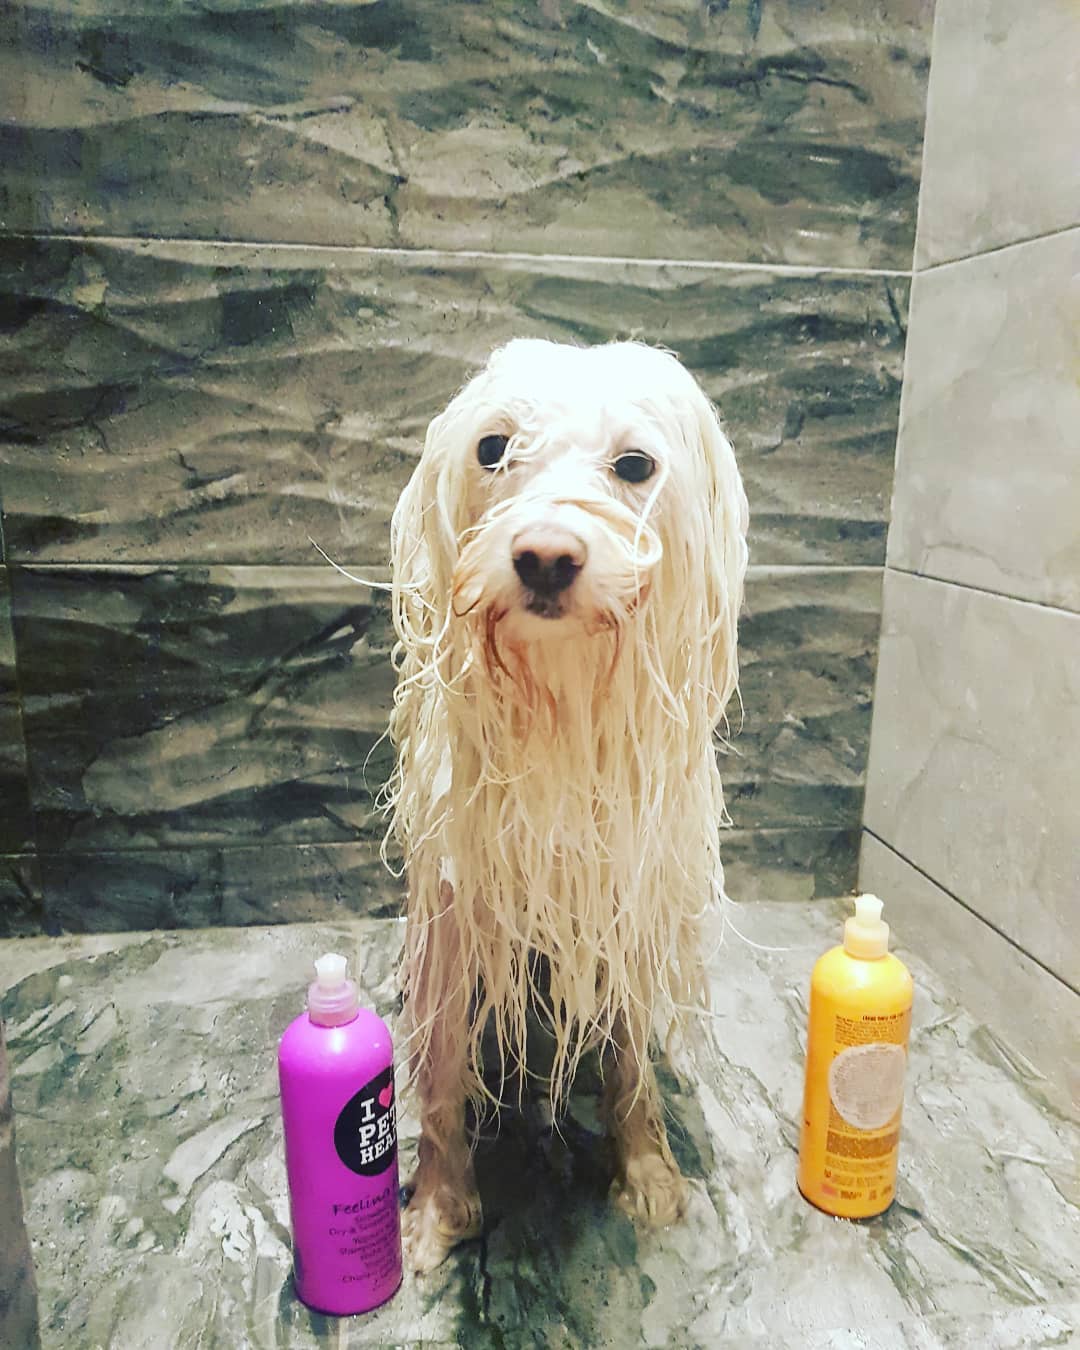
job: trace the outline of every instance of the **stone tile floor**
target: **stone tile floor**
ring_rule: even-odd
[[[715,1067],[682,1083],[664,1067],[674,1146],[694,1191],[687,1221],[664,1233],[643,1235],[605,1203],[610,1165],[584,1081],[560,1136],[550,1136],[514,1112],[481,1147],[478,1163],[487,1231],[425,1280],[408,1279],[392,1304],[362,1319],[334,1320],[308,1312],[291,1294],[287,1203],[275,1080],[274,1042],[301,1004],[311,959],[329,948],[349,951],[370,1004],[392,1012],[400,929],[394,920],[0,942],[0,987],[10,1043],[22,1175],[40,1288],[45,1350],[360,1346],[567,1347],[919,1347],[1029,1347],[1080,1345],[1080,1126],[1053,1085],[949,997],[947,979],[910,958],[917,988],[898,1200],[886,1216],[859,1225],[833,1220],[805,1205],[794,1186],[806,987],[812,960],[835,939],[844,905],[820,903],[740,905],[736,922],[743,935],[783,951],[763,952],[730,936],[715,960]],[[402,1119],[403,1170],[410,1165],[416,1123]]]

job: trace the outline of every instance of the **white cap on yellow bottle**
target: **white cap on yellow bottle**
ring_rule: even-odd
[[[887,954],[889,942],[889,925],[881,919],[883,902],[875,895],[865,894],[855,898],[855,914],[845,921],[843,944],[845,950],[849,955],[863,959],[873,959]]]

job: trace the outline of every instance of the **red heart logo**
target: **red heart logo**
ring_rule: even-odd
[[[380,1105],[385,1109],[389,1107],[393,1099],[393,1084],[391,1081],[378,1095],[378,1100]]]

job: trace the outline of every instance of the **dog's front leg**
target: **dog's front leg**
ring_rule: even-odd
[[[413,1067],[419,1100],[421,1130],[417,1169],[411,1181],[412,1195],[403,1218],[403,1241],[407,1260],[418,1274],[435,1269],[454,1245],[481,1232],[481,1208],[464,1121],[465,1095],[463,1087],[473,983],[464,967],[456,922],[452,910],[453,892],[445,880],[440,887],[440,910],[420,954],[409,964],[408,995],[415,1026],[431,1025],[425,1051]]]
[[[610,1061],[606,1072],[604,1100],[606,1120],[615,1145],[617,1172],[613,1188],[616,1204],[632,1217],[657,1227],[670,1225],[684,1213],[688,1196],[687,1186],[669,1146],[655,1073],[648,1059],[648,1036],[631,1037],[624,1014],[618,1016],[613,1032]]]

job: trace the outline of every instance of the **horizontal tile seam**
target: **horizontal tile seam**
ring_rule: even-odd
[[[30,571],[109,571],[150,572],[163,569],[237,569],[269,571],[323,571],[340,575],[334,567],[314,561],[251,562],[223,559],[204,559],[136,561],[98,560],[54,561],[17,558],[0,562],[0,569],[11,572]],[[851,573],[870,574],[884,572],[884,564],[809,563],[805,564],[779,564],[761,563],[749,565],[747,576]],[[348,568],[365,569],[372,574],[371,580],[384,582],[391,572],[389,563],[350,562],[346,559],[340,566]]]
[[[1080,997],[1080,989],[1038,957],[1025,948],[1007,933],[966,902],[931,874],[865,824],[862,830],[890,853],[903,862],[1015,950],[1072,993]]]
[[[250,841],[218,844],[202,843],[120,847],[112,846],[95,849],[47,850],[24,849],[9,853],[0,853],[0,864],[22,861],[88,860],[149,855],[167,855],[227,853],[337,849],[359,849],[377,859],[382,837],[367,839],[312,841]],[[857,819],[850,822],[825,825],[788,824],[757,827],[737,826],[721,829],[721,845],[729,839],[755,837],[770,838],[794,833],[832,836],[857,832],[863,828]]]
[[[946,586],[986,596],[1004,602],[1044,610],[1074,619],[1080,619],[1080,612],[1046,602],[1013,595],[962,581],[932,575],[892,564],[886,564],[885,570],[942,586]]]
[[[0,239],[19,239],[106,245],[112,247],[135,247],[155,245],[219,249],[325,253],[344,256],[410,259],[576,264],[587,263],[614,266],[694,269],[704,271],[744,271],[808,277],[826,275],[910,280],[913,272],[908,269],[866,268],[819,264],[799,264],[581,254],[537,253],[510,251],[387,247],[241,239],[219,240],[196,237],[98,235],[92,234],[0,232]]]
[[[275,562],[250,562],[233,559],[201,559],[136,561],[91,559],[59,561],[24,558],[9,558],[0,564],[0,569],[13,573],[28,571],[75,571],[147,573],[159,570],[186,570],[205,571],[210,569],[264,571],[297,571],[326,573],[341,575],[336,567],[317,561],[298,560]],[[365,569],[372,574],[371,579],[383,582],[388,578],[391,570],[390,563],[346,562],[340,565],[347,568]]]
[[[370,853],[377,859],[381,843],[381,836],[368,839],[361,838],[318,841],[277,841],[251,840],[218,844],[205,843],[117,846],[105,846],[95,849],[23,849],[8,853],[0,853],[0,864],[24,861],[89,860],[146,855],[151,856],[161,855],[262,852],[278,850],[285,851],[350,848]]]
[[[1066,225],[1038,234],[1011,241],[985,249],[936,262],[923,267],[915,266],[912,275],[923,276],[950,268],[973,263],[985,258],[992,258],[1004,253],[1028,247],[1072,233],[1080,234],[1080,221]]]

